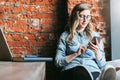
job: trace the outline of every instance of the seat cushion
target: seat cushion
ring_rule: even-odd
[[[116,69],[116,80],[120,80],[120,59],[115,59],[117,60],[107,61],[107,64],[113,65]]]

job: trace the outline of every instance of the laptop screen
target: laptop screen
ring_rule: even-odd
[[[12,55],[8,46],[6,39],[2,30],[2,28],[0,28],[0,61],[11,61],[12,59]]]

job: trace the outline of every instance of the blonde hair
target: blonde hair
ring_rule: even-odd
[[[69,24],[67,24],[65,29],[69,32],[69,35],[67,37],[67,41],[72,44],[73,44],[73,38],[75,37],[77,26],[78,28],[79,22],[79,18],[78,20],[79,16],[79,13],[83,11],[84,10],[91,10],[91,5],[84,3],[80,3],[82,4],[77,4],[73,9],[69,18],[68,23]],[[92,36],[92,25],[89,21],[89,23],[85,29],[84,32],[91,40]]]

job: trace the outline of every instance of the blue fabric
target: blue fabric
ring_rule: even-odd
[[[92,72],[93,79],[96,80],[100,74],[99,72]]]

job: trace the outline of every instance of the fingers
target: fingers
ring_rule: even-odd
[[[86,51],[87,47],[85,46],[83,46],[81,47],[82,53]]]
[[[87,47],[85,46],[81,46],[80,48],[79,46],[78,53],[80,55],[86,51]]]
[[[98,46],[100,43],[96,37],[95,41],[96,39],[96,45]]]
[[[98,45],[94,45],[91,41],[89,44],[89,48],[91,49],[95,52],[99,51],[99,49]]]
[[[93,44],[94,43],[90,43],[90,48],[94,50],[98,50],[100,48],[98,46]]]
[[[85,52],[87,48],[86,46],[82,46],[79,48],[81,51],[81,53]]]

